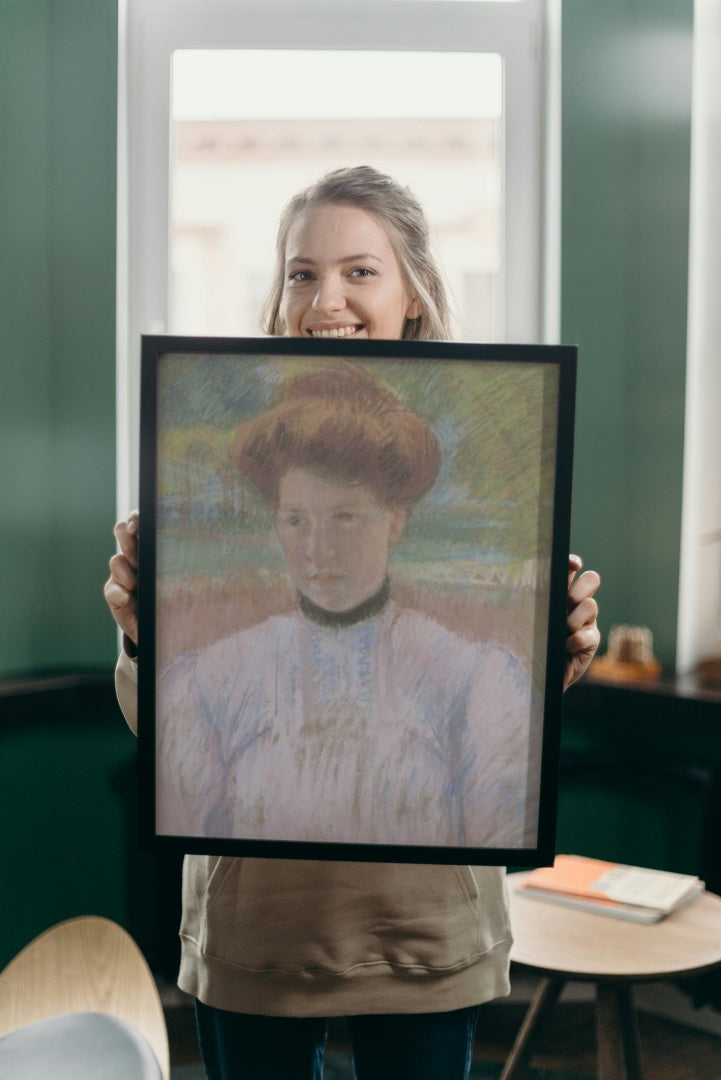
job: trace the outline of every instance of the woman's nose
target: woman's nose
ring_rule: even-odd
[[[319,279],[313,303],[314,309],[321,314],[329,314],[337,312],[345,306],[345,298],[342,283],[337,275],[326,275]]]
[[[307,555],[314,563],[318,564],[333,554],[334,547],[332,530],[323,524],[319,523],[310,528],[306,541],[306,549]]]

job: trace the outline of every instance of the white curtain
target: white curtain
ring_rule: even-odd
[[[677,664],[679,672],[689,671],[701,658],[720,651],[721,609],[721,0],[694,0],[694,47],[688,333],[684,486]]]

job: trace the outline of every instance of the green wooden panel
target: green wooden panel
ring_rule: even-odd
[[[0,451],[6,466],[0,474],[0,558],[5,569],[0,627],[0,674],[65,665],[110,664],[116,638],[100,592],[113,542],[115,470],[115,204],[117,33],[117,0],[0,0],[0,144],[3,148],[0,181],[0,335],[2,342],[2,393],[0,397]]]
[[[128,867],[131,857],[126,822],[133,811],[134,791],[124,772],[136,753],[135,740],[122,721],[110,687],[106,695],[67,695],[35,693],[18,700],[2,699],[2,753],[0,757],[0,818],[6,825],[3,831],[3,856],[10,888],[3,891],[0,966],[35,935],[59,920],[82,914],[102,914],[127,926],[130,905]]]
[[[177,973],[180,906],[180,856],[140,851],[137,838],[137,742],[125,724],[116,701],[111,673],[81,677],[66,689],[43,689],[43,683],[23,695],[0,696],[0,818],[3,822],[3,853],[6,885],[0,907],[0,968],[40,932],[59,921],[83,914],[103,915],[123,925],[136,940],[154,970],[172,980]]]

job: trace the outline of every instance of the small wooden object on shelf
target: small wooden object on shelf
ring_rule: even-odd
[[[662,673],[662,664],[653,657],[653,637],[650,628],[639,626],[615,625],[609,631],[607,653],[593,661],[589,670],[597,678],[621,682],[645,681],[659,679]]]

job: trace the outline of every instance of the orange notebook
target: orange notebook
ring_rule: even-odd
[[[557,855],[553,867],[544,867],[531,871],[518,887],[529,897],[642,922],[655,922],[704,891],[704,884],[696,876],[673,873],[572,855]]]

